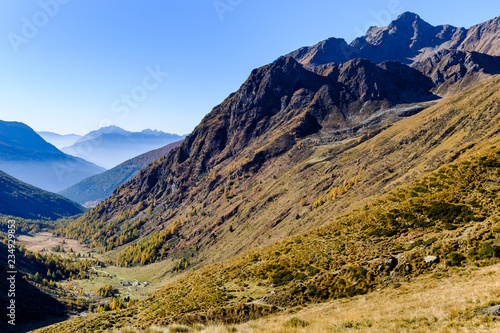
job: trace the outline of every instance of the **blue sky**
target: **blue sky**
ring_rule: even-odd
[[[189,133],[208,112],[242,84],[252,69],[270,63],[278,57],[302,46],[311,45],[329,37],[341,37],[349,41],[362,34],[372,25],[383,26],[402,12],[411,10],[433,25],[446,24],[469,27],[500,15],[500,1],[488,1],[367,0],[359,1],[311,0],[200,0],[192,1],[170,0],[50,0],[30,1],[0,0],[0,119],[22,121],[37,130],[83,134],[102,126],[113,124],[133,131],[149,128],[181,134]]]

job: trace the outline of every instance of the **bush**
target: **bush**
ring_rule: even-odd
[[[308,266],[306,269],[307,272],[309,276],[315,276],[318,272],[319,274],[319,269],[315,268],[317,267],[312,266]]]
[[[446,263],[447,265],[452,266],[461,266],[462,262],[466,259],[461,253],[455,252],[451,252],[445,257],[447,258]]]
[[[479,259],[483,259],[496,257],[500,257],[500,246],[490,244],[486,242],[481,244],[481,247],[478,253],[478,255]]]
[[[293,317],[286,322],[285,321],[285,326],[290,327],[305,327],[309,325],[310,324],[306,321],[296,317]]]
[[[474,214],[469,210],[467,206],[463,205],[457,205],[440,202],[433,202],[428,209],[428,216],[430,219],[439,220],[443,221],[446,227],[446,229],[451,230],[453,229],[452,224],[461,220],[464,222],[469,222],[473,220]]]

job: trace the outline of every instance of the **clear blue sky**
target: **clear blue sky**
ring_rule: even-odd
[[[190,132],[208,112],[242,84],[252,69],[270,63],[278,57],[302,46],[311,45],[329,37],[341,37],[349,41],[363,33],[371,25],[385,25],[403,11],[413,11],[432,24],[449,24],[468,27],[500,15],[499,0],[483,1],[374,0],[352,1],[324,0],[197,0],[193,1],[171,0],[49,0],[34,1],[0,0],[0,119],[23,121],[36,130],[83,134],[104,125],[114,124],[128,130],[155,129],[182,134]],[[123,96],[133,94],[134,98],[127,100]],[[161,72],[152,76],[149,72]]]

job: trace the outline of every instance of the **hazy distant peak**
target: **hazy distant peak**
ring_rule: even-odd
[[[56,147],[46,141],[41,137],[30,127],[24,123],[11,121],[0,121],[0,140],[5,146],[9,146],[24,149],[43,152],[47,153],[62,154]]]
[[[145,129],[140,132],[147,135],[153,135],[158,136],[156,135],[166,134],[165,132],[161,131],[154,129],[156,130],[149,129]]]
[[[37,131],[36,133],[42,136],[44,135],[48,135],[62,137],[79,137],[81,136],[76,134],[70,133],[72,134],[61,134],[53,132],[47,131]]]
[[[125,161],[143,153],[162,147],[170,143],[180,140],[183,136],[163,132],[158,130],[146,129],[139,132],[134,132],[125,130],[115,125],[111,125],[91,132],[87,134],[72,145],[62,148],[62,151],[71,155],[80,157],[107,168],[112,168]]]
[[[112,126],[103,127],[96,131],[104,134],[121,134],[126,135],[132,132],[130,132],[119,127],[114,125],[110,125]]]

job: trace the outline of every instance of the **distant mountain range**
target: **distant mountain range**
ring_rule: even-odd
[[[114,167],[121,163],[146,152],[160,148],[170,143],[178,141],[184,138],[184,136],[167,133],[160,131],[147,129],[140,132],[133,132],[127,131],[116,126],[109,126],[93,131],[78,139],[75,143],[70,146],[62,148],[62,151],[68,154],[82,158],[109,169]]]
[[[61,196],[38,188],[20,181],[4,172],[0,171],[0,214],[13,216],[30,219],[54,220],[55,219],[79,214],[84,212],[84,208],[72,201]]]
[[[58,193],[87,207],[91,207],[110,196],[115,188],[132,179],[142,169],[146,167],[155,161],[168,154],[171,150],[179,145],[183,141],[178,141],[138,156],[124,162],[113,168],[102,173],[88,178]]]
[[[65,154],[52,145],[48,143],[30,127],[20,122],[12,122],[0,121],[0,170],[5,172],[22,181],[41,188],[48,191],[57,192],[93,175],[103,172],[106,170],[98,166],[85,160]]]
[[[73,145],[76,141],[82,137],[82,136],[74,134],[71,134],[63,135],[51,132],[44,131],[41,131],[37,132],[44,140],[50,143],[59,149]]]

